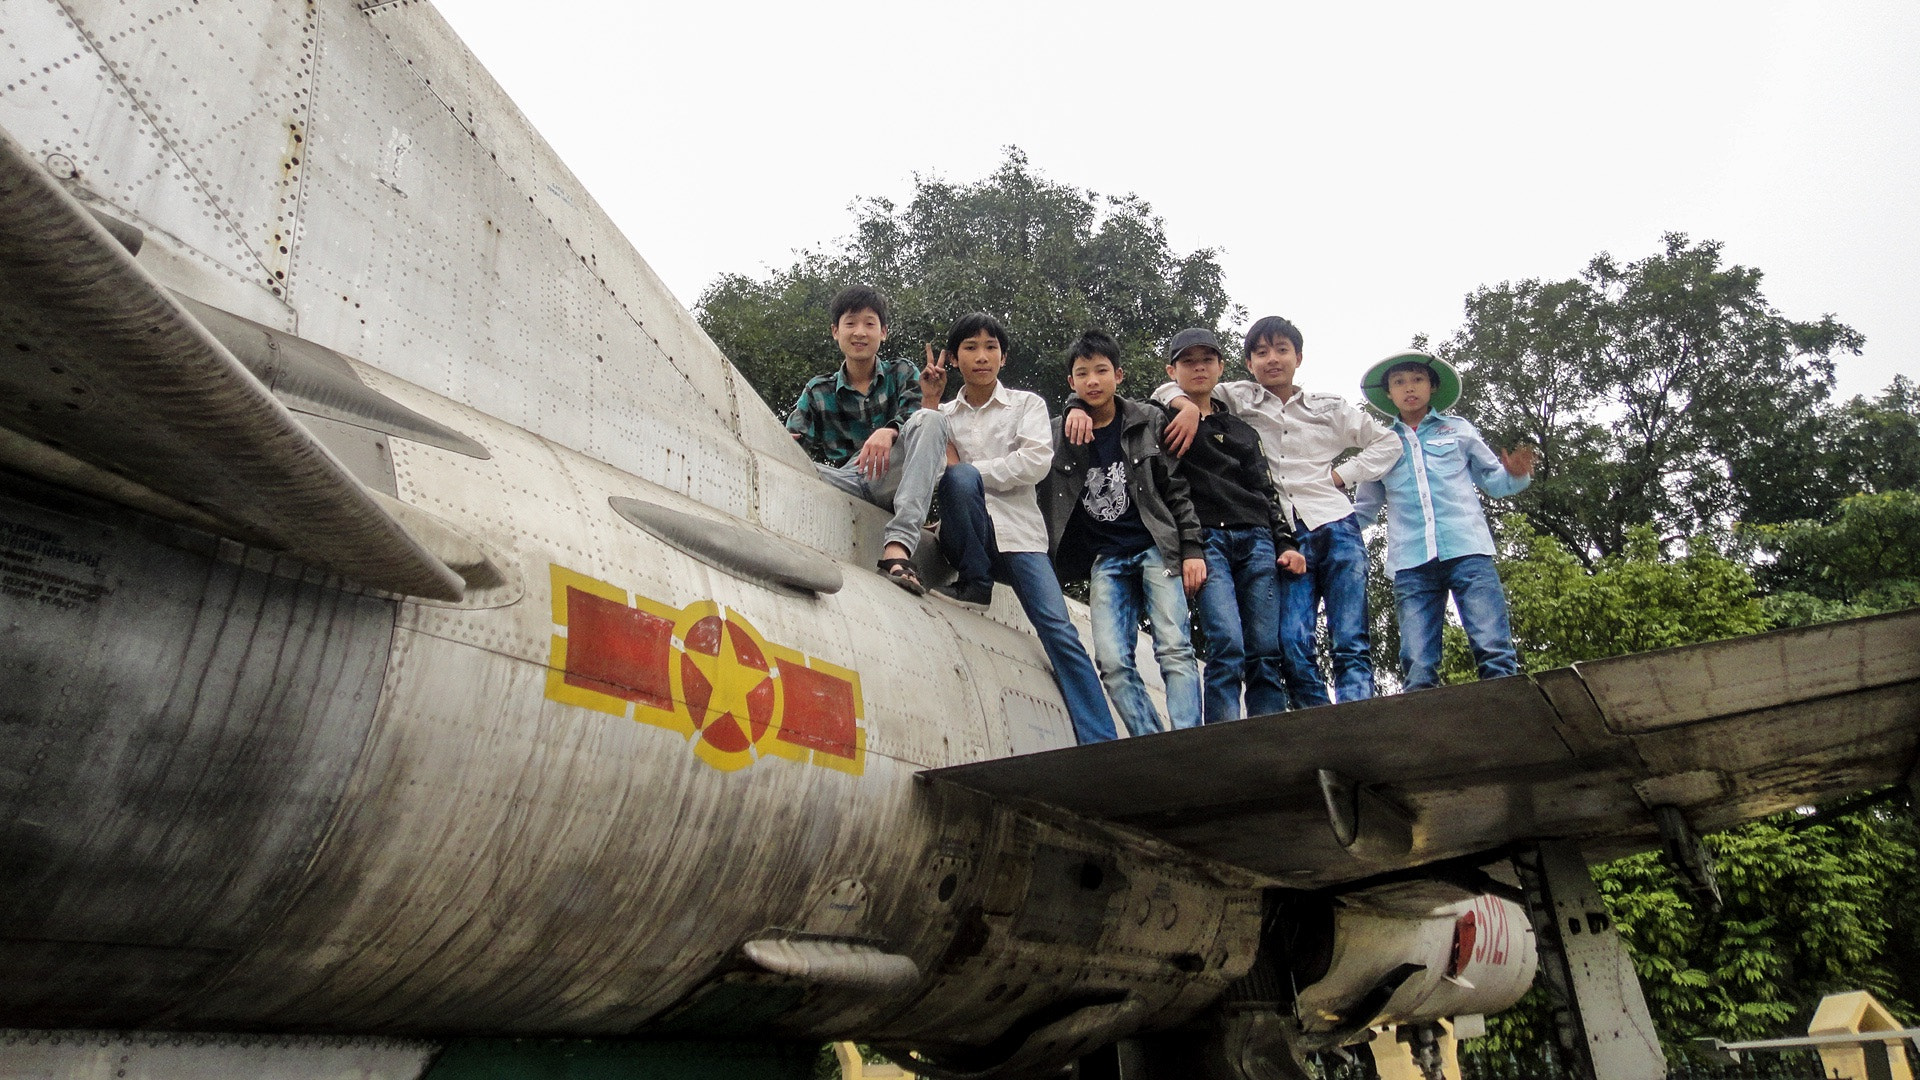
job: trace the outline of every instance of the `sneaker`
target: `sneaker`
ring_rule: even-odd
[[[935,586],[930,590],[931,594],[941,599],[967,607],[981,609],[991,605],[993,588],[991,583],[978,586],[967,586],[957,582],[951,585]]]

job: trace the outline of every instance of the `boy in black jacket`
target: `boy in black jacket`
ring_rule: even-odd
[[[1160,455],[1159,434],[1167,416],[1159,407],[1118,397],[1115,389],[1124,378],[1118,344],[1102,330],[1088,330],[1068,349],[1068,382],[1095,425],[1092,443],[1070,447],[1063,438],[1061,419],[1053,422],[1054,458],[1040,495],[1055,570],[1064,582],[1089,578],[1095,662],[1106,693],[1132,736],[1162,731],[1162,721],[1147,694],[1134,660],[1143,606],[1152,632],[1172,728],[1194,727],[1202,721],[1199,672],[1190,641],[1188,595],[1202,586],[1207,572],[1201,528],[1173,458]]]
[[[1205,534],[1206,578],[1196,598],[1197,612],[1208,645],[1204,697],[1205,723],[1240,719],[1244,684],[1246,714],[1261,715],[1284,710],[1288,704],[1281,654],[1277,566],[1297,575],[1307,568],[1281,511],[1260,438],[1247,423],[1217,408],[1212,393],[1224,370],[1218,340],[1206,329],[1187,329],[1175,335],[1167,347],[1167,374],[1200,409],[1199,431],[1180,465]]]

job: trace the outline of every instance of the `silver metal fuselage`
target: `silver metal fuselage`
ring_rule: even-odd
[[[909,598],[871,572],[881,514],[828,490],[776,420],[428,5],[337,0],[213,3],[0,0],[0,125],[85,204],[144,233],[138,264],[176,293],[338,352],[366,386],[484,447],[484,458],[299,410],[300,417],[357,477],[483,551],[495,574],[450,603],[374,594],[297,562],[31,479],[0,488],[0,541],[11,586],[0,595],[0,769],[6,770],[0,1025],[338,1032],[606,1034],[653,1030],[865,1035],[979,1046],[1055,1002],[1111,1002],[1114,1031],[1173,1022],[1210,1002],[1254,960],[1260,905],[1257,881],[1151,843],[911,779],[921,769],[1070,744],[1071,731],[1037,642],[1003,606],[990,618]],[[686,628],[705,614],[729,620],[790,664],[853,676],[858,756],[759,737],[748,750],[716,749],[688,727]],[[570,684],[555,662],[570,635],[567,582],[675,623],[667,708]],[[804,547],[844,564],[844,588],[816,595],[715,568],[620,516],[621,497]],[[912,960],[919,977],[892,991],[768,972],[741,954],[759,939],[851,943]],[[645,103],[607,103],[610,119],[644,142]],[[659,168],[698,168],[661,147]]]

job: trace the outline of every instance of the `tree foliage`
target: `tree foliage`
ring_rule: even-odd
[[[1639,854],[1595,868],[1596,883],[1629,946],[1658,1029],[1674,1042],[1707,1035],[1728,1039],[1768,1037],[1805,1022],[1825,993],[1865,989],[1898,1014],[1911,1016],[1920,998],[1920,965],[1915,965],[1920,855],[1912,816],[1871,808],[1803,828],[1791,812],[1704,838],[1715,859],[1725,903],[1717,914],[1700,908],[1657,854]]]
[[[1879,494],[1862,494],[1843,499],[1835,516],[1827,522],[1807,520],[1753,528],[1747,532],[1765,561],[1759,575],[1770,587],[1766,607],[1775,625],[1791,626],[1892,611],[1920,604],[1920,491],[1897,490]]]
[[[1809,492],[1799,458],[1810,438],[1823,437],[1836,353],[1858,353],[1865,338],[1830,315],[1811,321],[1789,320],[1765,301],[1759,270],[1721,262],[1721,244],[1672,233],[1659,253],[1627,264],[1601,253],[1575,278],[1558,281],[1531,279],[1479,289],[1466,300],[1466,324],[1440,351],[1477,382],[1461,406],[1497,443],[1532,442],[1544,452],[1534,486],[1514,503],[1585,562],[1624,551],[1631,528],[1652,521],[1666,540],[1724,530],[1734,520],[1770,522],[1805,516]]]
[[[1170,248],[1162,221],[1138,195],[1108,196],[1048,179],[1031,166],[1022,151],[1010,147],[998,168],[983,180],[962,184],[916,174],[914,195],[903,206],[879,197],[854,202],[854,233],[832,246],[799,251],[794,263],[760,278],[728,273],[711,284],[698,300],[695,313],[703,327],[774,409],[784,412],[809,377],[834,368],[840,356],[827,335],[827,306],[834,292],[850,283],[870,283],[889,295],[894,307],[887,351],[919,362],[923,342],[940,343],[954,318],[981,309],[1005,320],[1014,338],[1003,381],[1054,400],[1066,391],[1059,353],[1087,326],[1102,326],[1152,375],[1158,372],[1157,348],[1174,333],[1191,325],[1214,328],[1226,345],[1245,314],[1228,299],[1214,248],[1178,255]]]

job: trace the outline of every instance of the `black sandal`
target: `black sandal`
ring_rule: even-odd
[[[924,595],[925,588],[909,558],[883,558],[878,561],[878,571],[901,588],[917,596]]]

